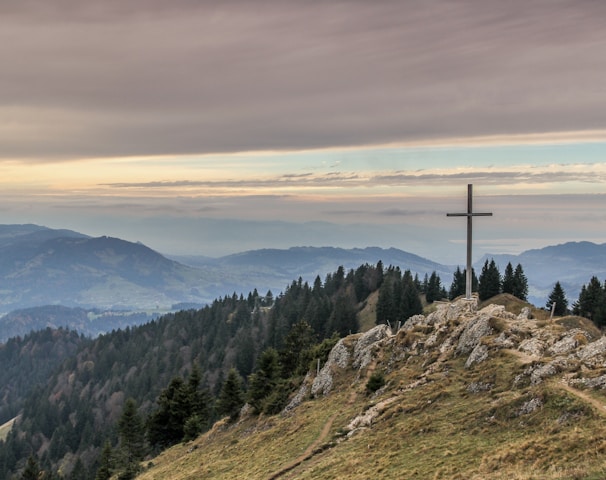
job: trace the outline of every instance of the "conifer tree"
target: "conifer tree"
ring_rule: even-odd
[[[504,272],[502,284],[502,292],[514,295],[514,270],[511,262],[508,262]]]
[[[263,410],[263,401],[271,392],[275,387],[280,377],[281,366],[280,366],[278,353],[274,348],[269,348],[262,352],[259,358],[257,368],[255,372],[249,376],[247,397],[249,402],[258,414]]]
[[[596,325],[601,326],[606,323],[606,307],[605,303],[606,297],[606,293],[597,277],[593,276],[587,286],[583,285],[577,302],[573,305],[573,312],[577,315],[584,316],[592,320]]]
[[[113,465],[112,450],[110,442],[106,441],[103,448],[99,461],[99,467],[95,476],[95,480],[110,480],[112,475]]]
[[[568,309],[568,302],[566,298],[565,293],[559,281],[557,281],[550,295],[549,295],[546,307],[550,311],[555,304],[554,315],[561,316],[566,314]]]
[[[513,295],[521,300],[526,301],[528,293],[528,282],[526,277],[523,271],[522,264],[517,264],[513,277]]]
[[[490,263],[486,260],[479,278],[478,291],[480,301],[486,300],[500,293],[501,285],[501,280],[499,271],[493,258]]]
[[[222,386],[217,403],[217,412],[221,415],[228,415],[233,422],[238,416],[241,408],[244,404],[244,393],[242,387],[242,381],[239,375],[235,369],[231,368],[229,371],[226,379]]]
[[[144,457],[144,425],[142,420],[137,411],[137,405],[135,399],[129,398],[125,402],[122,414],[118,422],[118,428],[120,439],[120,453],[123,469],[120,478],[125,480],[134,478],[140,469],[139,462]]]
[[[426,301],[429,303],[433,303],[433,301],[440,299],[443,293],[440,278],[434,270],[429,278],[426,290]]]
[[[466,280],[465,275],[461,271],[458,265],[453,275],[453,280],[450,287],[449,294],[449,299],[453,300],[459,296],[465,294],[465,288]]]
[[[38,480],[40,475],[40,471],[38,463],[34,456],[30,455],[28,459],[24,470],[21,475],[20,480]]]

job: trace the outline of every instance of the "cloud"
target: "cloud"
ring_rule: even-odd
[[[109,183],[99,185],[113,189],[159,190],[194,189],[207,192],[210,196],[214,190],[220,189],[227,193],[234,190],[247,191],[270,188],[274,189],[289,188],[292,195],[304,194],[307,188],[352,189],[362,189],[372,195],[373,188],[386,187],[413,187],[417,188],[441,185],[453,186],[468,183],[477,183],[487,186],[515,186],[517,190],[526,186],[554,184],[581,183],[600,185],[606,183],[606,165],[597,164],[566,164],[539,166],[526,165],[510,167],[498,166],[487,168],[424,169],[412,171],[383,172],[376,174],[369,172],[362,174],[341,172],[285,174],[255,178],[226,180],[189,180]]]
[[[566,0],[455,2],[446,0],[361,2],[356,0],[333,2],[259,0],[254,2],[178,1],[143,0],[90,2],[68,0],[25,0],[0,4],[4,20],[0,45],[3,74],[0,78],[0,140],[3,158],[39,161],[92,157],[321,148],[500,134],[606,129],[602,106],[606,98],[606,39],[601,33],[606,11],[605,2]]]

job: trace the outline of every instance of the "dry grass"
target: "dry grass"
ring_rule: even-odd
[[[378,298],[378,291],[374,292],[367,298],[366,303],[363,308],[358,315],[358,319],[360,327],[360,332],[365,332],[373,328],[376,324],[376,305]]]
[[[428,382],[413,389],[406,388],[420,378],[427,368],[428,359],[420,355],[397,359],[397,352],[384,351],[376,369],[386,373],[387,387],[377,398],[364,394],[365,379],[350,371],[336,378],[335,391],[325,398],[306,401],[290,415],[265,418],[251,418],[232,426],[222,425],[193,442],[172,448],[153,461],[154,465],[137,478],[144,480],[245,479],[266,479],[302,454],[317,438],[328,420],[334,418],[328,438],[316,448],[316,454],[279,478],[295,480],[330,479],[502,479],[513,480],[592,479],[605,478],[606,438],[606,416],[598,415],[594,405],[550,382],[534,387],[512,388],[513,378],[525,369],[516,357],[505,353],[491,356],[488,361],[468,369],[464,368],[465,357],[450,359],[432,373],[426,375]],[[387,407],[370,427],[346,436],[346,426],[355,417],[380,401],[395,396],[399,399]],[[542,406],[531,413],[521,414],[521,407],[533,399],[540,399]],[[473,394],[467,387],[475,382],[489,383],[491,388]]]
[[[12,428],[14,422],[15,422],[16,418],[14,418],[2,425],[0,425],[0,440],[5,440]]]

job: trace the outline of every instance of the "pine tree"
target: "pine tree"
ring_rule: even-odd
[[[113,464],[112,450],[110,442],[106,441],[103,448],[99,461],[99,467],[95,476],[95,480],[110,480],[111,476],[112,476]]]
[[[442,289],[440,277],[433,271],[428,281],[426,292],[426,301],[429,303],[433,303],[433,301],[440,299],[442,294]]]
[[[130,397],[125,403],[122,414],[118,422],[118,428],[120,439],[120,452],[122,463],[123,471],[120,476],[121,479],[128,479],[133,478],[139,470],[139,461],[144,457],[144,425],[142,420],[137,411],[136,401]]]
[[[458,297],[465,294],[466,286],[466,279],[464,273],[461,271],[459,266],[457,266],[456,270],[453,275],[453,280],[450,287],[449,294],[449,299],[453,300]]]
[[[40,470],[37,461],[34,456],[30,456],[27,461],[25,468],[21,475],[20,480],[38,480],[40,475]]]
[[[547,302],[546,307],[550,312],[555,303],[554,315],[561,316],[566,314],[568,309],[568,302],[565,295],[564,291],[559,281],[557,281],[554,286],[553,290],[549,296]]]
[[[502,287],[502,292],[514,295],[514,270],[511,262],[508,262],[503,276]]]
[[[249,376],[247,397],[249,402],[258,414],[263,411],[263,402],[265,398],[269,396],[272,391],[275,387],[280,377],[280,366],[278,353],[274,348],[269,348],[262,352],[259,358],[257,368],[255,372]]]
[[[526,277],[523,271],[521,264],[518,264],[516,267],[513,278],[513,295],[521,300],[526,301],[528,293],[528,282]]]
[[[479,278],[478,292],[480,301],[486,300],[500,293],[501,284],[500,273],[493,258],[490,263],[486,260]]]
[[[242,389],[242,380],[235,369],[231,368],[229,371],[226,379],[222,386],[217,403],[217,412],[221,415],[228,415],[233,422],[238,416],[241,408],[244,404],[244,393]]]
[[[597,277],[593,276],[587,286],[583,285],[577,302],[573,305],[573,312],[577,315],[584,316],[592,320],[596,325],[601,326],[606,322],[606,307],[605,303],[606,297],[606,293]]]
[[[334,307],[331,315],[328,321],[327,328],[325,332],[326,337],[330,336],[333,332],[337,332],[342,337],[343,337],[351,333],[357,333],[359,326],[357,318],[355,306],[352,299],[349,295],[342,293],[336,298]]]

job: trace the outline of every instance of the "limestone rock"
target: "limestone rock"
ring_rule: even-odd
[[[480,363],[484,361],[488,358],[489,351],[487,346],[482,344],[478,344],[473,350],[469,356],[465,364],[465,368],[469,368],[476,363]]]
[[[519,346],[518,350],[528,355],[532,355],[537,357],[541,357],[546,349],[546,345],[543,341],[536,337],[532,337],[522,341]]]
[[[606,389],[606,375],[602,375],[594,378],[589,378],[573,379],[568,382],[573,386],[579,386],[594,389]]]
[[[484,382],[474,382],[470,384],[469,384],[466,390],[470,393],[476,394],[482,392],[486,391],[490,391],[494,387],[494,383]]]
[[[588,366],[592,367],[596,367],[604,363],[604,357],[606,353],[606,337],[602,337],[594,342],[588,344],[577,351],[576,356]]]
[[[556,355],[560,355],[567,354],[571,352],[580,346],[582,338],[584,339],[586,344],[587,338],[584,331],[577,329],[572,329],[561,339],[552,345],[548,350],[551,354]]]
[[[506,319],[510,319],[512,320],[516,318],[514,314],[506,311],[505,307],[502,305],[490,304],[479,311],[478,313],[490,317],[496,317]]]
[[[532,318],[531,309],[528,307],[523,307],[520,313],[517,317],[516,319],[521,321],[526,320],[528,320]]]
[[[297,393],[283,410],[283,413],[287,413],[293,410],[301,404],[307,396],[310,390],[311,377],[311,373],[308,372],[302,384]]]
[[[532,369],[530,376],[530,380],[532,385],[536,385],[542,382],[544,378],[555,375],[559,372],[565,369],[569,366],[567,360],[562,358],[558,358],[548,363],[540,365]]]
[[[518,415],[526,415],[532,413],[537,410],[543,406],[543,401],[539,398],[533,398],[522,405],[518,411]]]
[[[494,332],[493,331],[489,323],[490,316],[485,314],[481,314],[469,321],[461,334],[456,350],[456,354],[465,354],[469,353],[479,344],[482,337],[490,335]]]
[[[312,396],[317,396],[320,394],[326,395],[331,391],[333,384],[333,369],[337,368],[344,369],[349,365],[350,354],[342,338],[330,352],[327,362],[321,370],[318,376],[314,379],[311,390]]]
[[[391,336],[390,329],[385,325],[378,325],[361,335],[354,347],[353,362],[354,368],[361,369],[366,367],[372,361],[372,350],[375,345],[382,340]]]

